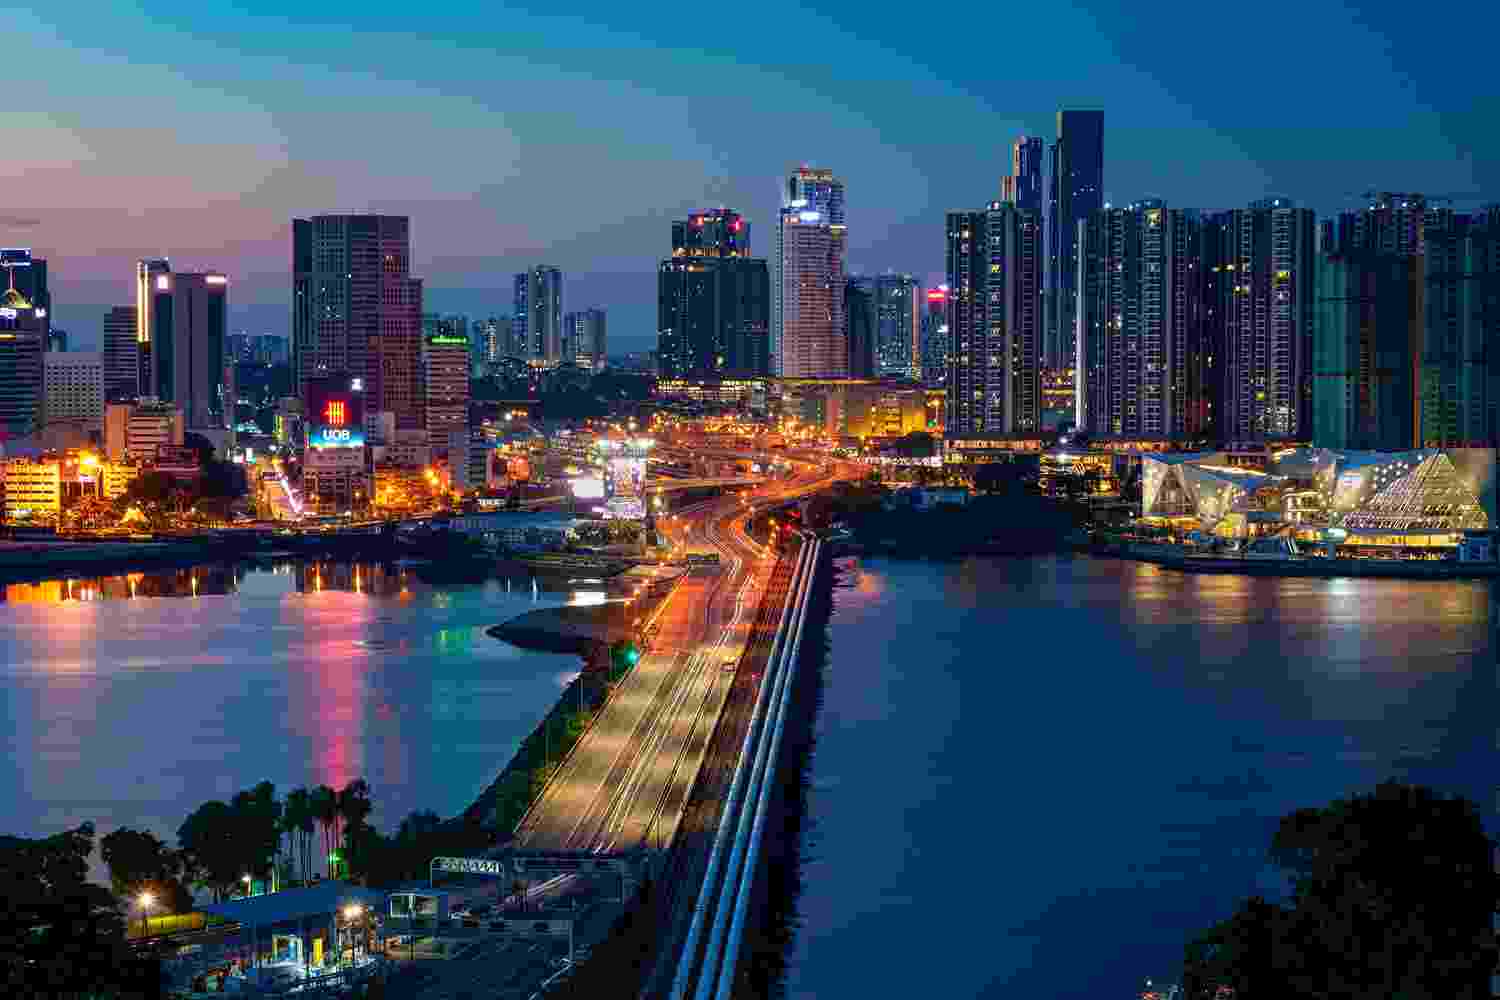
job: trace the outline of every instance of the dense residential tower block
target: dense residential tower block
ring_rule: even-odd
[[[926,292],[925,299],[926,303],[922,323],[922,381],[925,387],[934,389],[942,386],[946,383],[949,330],[948,319],[948,286],[943,284]]]
[[[1133,438],[1176,439],[1201,436],[1207,430],[1211,411],[1211,344],[1207,335],[1200,219],[1195,211],[1169,208],[1159,200],[1146,200],[1124,208],[1099,210],[1079,225],[1078,321],[1076,325],[1075,426],[1094,434]]]
[[[1316,281],[1314,213],[1280,197],[1253,202],[1248,208],[1213,214],[1203,220],[1211,337],[1223,358],[1215,373],[1222,381],[1218,434],[1224,441],[1309,440],[1312,432],[1312,330]]]
[[[778,222],[776,259],[772,268],[771,351],[773,373],[790,377],[847,377],[849,356],[843,306],[846,271],[846,232],[843,182],[829,170],[800,167],[787,178]]]
[[[564,319],[565,353],[569,361],[584,369],[595,371],[603,369],[606,362],[606,311],[601,308],[590,308],[585,310],[566,313]]]
[[[1393,451],[1415,448],[1416,379],[1414,360],[1419,357],[1422,318],[1419,308],[1421,258],[1366,249],[1321,256],[1318,269],[1313,356],[1313,444],[1320,448]]]
[[[293,364],[296,392],[306,403],[309,384],[331,377],[359,379],[368,414],[393,413],[398,427],[422,428],[421,336],[422,281],[410,276],[410,224],[407,216],[369,215],[321,215],[293,221]]]
[[[1078,271],[1077,242],[1080,222],[1103,207],[1103,149],[1104,115],[1103,110],[1060,110],[1057,115],[1057,136],[1044,177],[1043,201],[1047,276],[1043,283],[1046,303],[1044,365],[1051,370],[1073,369],[1077,311],[1076,284]]]
[[[514,276],[514,299],[513,336],[523,358],[534,367],[554,367],[563,362],[562,299],[563,274],[560,269],[550,266],[536,266]]]
[[[1500,445],[1500,206],[1491,206],[1472,216],[1451,216],[1425,229],[1424,333],[1421,360],[1420,436],[1426,446],[1474,446],[1490,448]]]
[[[1037,432],[1040,428],[1041,224],[1036,214],[996,200],[985,211],[948,213],[946,267],[949,327],[946,434],[950,439]]]

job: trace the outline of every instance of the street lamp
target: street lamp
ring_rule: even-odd
[[[246,874],[242,876],[242,881],[245,885],[244,895],[247,897],[251,895],[252,881],[253,881],[251,875]]]
[[[154,901],[154,897],[152,893],[148,892],[142,892],[138,897],[138,902],[141,908],[143,918],[142,937],[147,936],[149,929],[149,911]]]

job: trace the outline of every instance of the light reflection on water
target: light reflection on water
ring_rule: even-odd
[[[797,932],[786,995],[1128,996],[1145,975],[1174,982],[1186,936],[1226,914],[1244,894],[1280,892],[1282,881],[1262,860],[1277,816],[1397,777],[1476,799],[1496,832],[1498,589],[1483,581],[1418,582],[1192,575],[1121,561],[1060,557],[951,564],[870,560],[850,564],[835,598],[830,657],[813,767]],[[870,955],[954,955],[952,962],[870,961]]]
[[[0,591],[0,699],[5,716],[6,765],[0,768],[0,810],[6,818],[3,833],[37,836],[92,819],[102,833],[120,825],[145,826],[167,839],[195,806],[269,778],[283,791],[300,784],[340,784],[364,775],[373,785],[377,826],[391,827],[413,808],[455,814],[491,781],[519,741],[557,697],[558,678],[577,671],[576,657],[524,652],[485,635],[485,628],[540,606],[563,604],[567,595],[501,579],[460,586],[429,586],[414,571],[375,565],[308,563],[262,568],[219,566],[4,586]]]

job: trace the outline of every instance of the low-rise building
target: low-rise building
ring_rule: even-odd
[[[183,446],[185,427],[182,410],[176,406],[151,399],[143,399],[135,402],[109,403],[104,406],[104,434],[105,454],[111,462],[132,459],[154,458],[160,446],[179,447]]]

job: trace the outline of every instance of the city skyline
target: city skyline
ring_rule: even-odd
[[[405,214],[413,218],[414,272],[427,276],[432,309],[486,316],[506,304],[508,275],[542,259],[570,274],[570,295],[611,308],[619,349],[649,347],[654,319],[654,270],[660,221],[718,204],[736,205],[766,233],[776,217],[773,181],[798,162],[830,162],[861,197],[850,231],[850,272],[908,271],[929,285],[941,278],[942,213],[993,199],[1015,135],[1051,136],[1057,108],[1105,107],[1108,113],[1106,199],[1120,205],[1150,196],[1210,211],[1277,193],[1328,216],[1368,188],[1495,195],[1497,140],[1482,130],[1485,106],[1415,29],[1385,37],[1351,25],[1342,9],[1304,11],[1305,29],[1284,41],[1292,85],[1313,86],[1324,73],[1356,73],[1373,87],[1331,119],[1326,101],[1271,107],[1200,87],[1207,63],[1244,54],[1225,21],[1208,22],[1230,40],[1213,61],[1188,44],[1149,71],[1125,61],[1143,29],[1119,17],[1064,11],[1027,14],[1025,30],[1069,37],[1068,60],[1029,56],[982,68],[942,61],[925,28],[910,33],[868,24],[857,37],[824,18],[806,25],[807,43],[829,49],[818,67],[801,64],[752,26],[731,51],[703,50],[686,29],[652,13],[634,25],[604,9],[570,19],[518,14],[503,36],[485,13],[443,12],[406,39],[401,79],[387,78],[379,44],[361,46],[326,66],[334,30],[265,12],[195,17],[191,36],[172,20],[116,11],[86,20],[61,12],[17,18],[18,53],[3,72],[13,88],[45,76],[56,91],[47,113],[21,116],[0,238],[54,260],[59,325],[96,348],[103,309],[122,301],[121,266],[141,257],[169,256],[184,269],[221,268],[236,281],[230,329],[285,334],[289,316],[285,272],[288,219],[328,209]],[[181,114],[144,144],[116,127],[115,108],[166,88],[183,95]],[[520,80],[550,91],[568,115],[512,110],[495,97]],[[373,156],[372,108],[414,129],[400,155]],[[1166,11],[1164,40],[1203,36],[1203,22]],[[744,75],[695,71],[734,60],[741,51],[761,54]],[[421,149],[452,149],[468,135],[474,155],[432,161]],[[1344,40],[1332,65],[1315,40],[1336,26]],[[868,65],[858,80],[830,78],[827,65]],[[461,58],[471,46],[500,47],[491,61]],[[100,74],[111,74],[107,97],[88,100]],[[141,51],[164,53],[161,66],[130,60]],[[601,168],[615,180],[601,187],[584,179]]]

